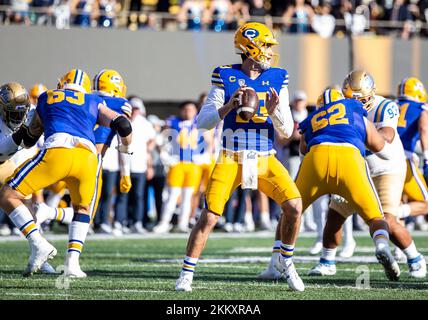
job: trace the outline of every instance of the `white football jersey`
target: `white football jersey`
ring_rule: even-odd
[[[405,155],[402,143],[397,131],[397,125],[399,117],[399,109],[397,105],[394,101],[385,98],[381,96],[375,95],[374,106],[368,113],[368,119],[373,122],[376,128],[379,129],[385,127],[390,127],[394,129],[395,135],[392,143],[392,156],[390,160],[384,160],[367,150],[366,153],[366,160],[369,166],[371,176],[373,177],[389,173],[395,173],[402,174],[406,169]]]

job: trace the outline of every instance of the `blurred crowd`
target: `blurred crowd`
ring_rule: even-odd
[[[142,99],[137,96],[128,96],[132,109],[131,121],[133,128],[133,155],[131,165],[131,173],[132,187],[129,193],[120,193],[120,173],[119,156],[114,139],[103,160],[102,187],[99,204],[92,228],[92,232],[120,236],[127,234],[165,233],[169,232],[188,233],[196,221],[204,205],[204,193],[208,177],[201,174],[197,179],[195,188],[191,193],[192,199],[186,199],[185,193],[174,196],[171,182],[170,169],[177,164],[172,158],[165,132],[171,122],[172,116],[164,120],[153,114],[148,114]],[[226,205],[224,213],[216,227],[217,231],[238,233],[265,230],[273,232],[276,228],[280,212],[280,207],[260,191],[243,190],[239,187],[233,194]],[[295,129],[290,139],[276,137],[275,144],[278,159],[284,164],[294,179],[297,174],[300,165],[299,146],[300,134],[297,129],[298,124],[316,107],[309,104],[305,91],[298,90],[293,93],[291,101],[292,114],[295,124]],[[324,217],[328,208],[329,198],[325,196],[317,200],[304,214],[301,232],[322,230]],[[206,97],[205,92],[195,101],[185,101],[178,106],[176,114],[180,120],[186,119],[193,122]],[[66,189],[58,190],[54,188],[44,190],[45,201],[50,207],[67,208],[70,204],[70,199]],[[21,234],[11,223],[5,215],[0,212],[0,236],[17,235]],[[66,226],[60,221],[52,220],[42,224],[44,232],[66,232]],[[428,231],[428,225],[423,217],[406,219],[408,227]],[[367,230],[365,223],[355,213],[352,223],[354,230]],[[210,163],[210,159],[200,159],[193,161],[196,165],[202,168],[205,164]],[[220,149],[220,141],[216,141],[212,150],[214,158]],[[190,204],[189,213],[183,216],[183,205],[187,200]]]
[[[316,33],[323,37],[342,36],[347,33],[358,34],[364,33],[381,34],[394,34],[404,39],[417,35],[428,36],[428,0],[257,0],[0,0],[0,22],[4,24],[17,24],[54,25],[58,28],[69,28],[73,26],[86,27],[118,27],[133,30],[144,28],[154,30],[211,30],[217,32],[235,29],[246,21],[260,21],[284,33]]]

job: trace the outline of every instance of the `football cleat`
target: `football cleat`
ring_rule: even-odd
[[[57,253],[57,249],[46,240],[44,238],[41,242],[36,245],[31,245],[31,253],[27,267],[24,271],[23,276],[31,276],[36,272],[40,270],[41,266],[48,260],[54,258]]]
[[[295,291],[300,291],[300,292],[304,291],[305,287],[303,282],[298,274],[296,270],[293,262],[291,258],[289,259],[284,259],[280,255],[275,266],[277,269],[286,280],[290,288]]]
[[[339,254],[340,257],[345,258],[349,258],[353,256],[356,247],[356,243],[354,239],[353,239],[348,242],[350,243],[346,243],[343,247]]]
[[[425,258],[421,255],[420,255],[416,258],[412,259],[408,261],[409,273],[410,277],[415,278],[425,278],[426,276],[426,263]]]
[[[45,264],[44,262],[40,268],[40,272],[43,274],[57,274],[56,270],[47,262],[45,262]]]
[[[191,283],[192,285],[192,277],[187,277],[183,275],[180,275],[176,282],[175,289],[176,291],[180,291],[191,292],[192,290]]]
[[[281,278],[282,274],[272,266],[269,266],[268,268],[263,271],[258,275],[258,279],[269,280],[277,280]]]
[[[376,258],[378,259],[379,263],[383,265],[385,272],[385,273],[389,280],[394,281],[398,281],[399,279],[400,273],[400,269],[398,264],[395,260],[390,251],[389,248],[385,247],[386,248],[376,250]]]
[[[336,273],[336,265],[333,261],[333,263],[324,263],[320,262],[307,272],[309,276],[328,276],[335,275]]]

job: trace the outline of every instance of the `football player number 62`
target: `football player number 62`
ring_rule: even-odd
[[[323,110],[318,113],[311,119],[312,131],[315,132],[329,125],[345,124],[349,124],[349,119],[345,118],[346,112],[346,107],[342,104],[337,104],[332,106],[326,110]]]
[[[52,104],[61,102],[65,100],[70,103],[78,105],[83,105],[84,103],[84,94],[81,92],[71,91],[67,91],[72,95],[66,95],[64,91],[53,90],[49,90],[47,94],[48,95],[47,102],[48,104]]]

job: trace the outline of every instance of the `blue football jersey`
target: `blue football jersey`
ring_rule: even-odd
[[[184,120],[178,117],[173,116],[168,118],[166,122],[167,126],[174,131],[172,135],[172,154],[179,156],[180,161],[187,162],[192,162],[194,154],[201,153],[198,149],[198,142],[201,137],[198,130],[197,126],[196,119],[192,120]]]
[[[223,148],[235,151],[246,150],[265,151],[269,151],[273,149],[274,139],[274,127],[265,106],[265,101],[267,92],[271,86],[279,93],[281,89],[288,86],[288,74],[286,70],[278,68],[270,68],[262,72],[256,79],[252,79],[245,74],[241,69],[241,64],[230,65],[218,67],[213,71],[212,78],[212,85],[216,86],[223,89],[225,93],[225,102],[229,101],[234,92],[242,85],[244,84],[254,89],[260,98],[259,109],[252,119],[246,121],[241,118],[234,109],[228,113],[224,119],[222,143]]]
[[[400,109],[400,117],[398,122],[397,129],[405,150],[410,152],[414,152],[416,144],[420,137],[418,126],[418,122],[421,114],[426,108],[424,103],[403,99],[398,99],[397,103]]]
[[[307,146],[307,151],[309,151],[311,146],[323,143],[348,143],[353,145],[359,149],[362,156],[365,156],[366,126],[365,126],[364,117],[367,117],[367,111],[363,109],[362,103],[353,99],[343,99],[331,103],[324,106],[311,113],[306,119],[299,124],[299,129],[304,135]]]
[[[104,104],[104,101],[96,95],[69,90],[50,90],[41,94],[38,100],[36,110],[43,123],[44,129],[45,140],[55,133],[66,133],[78,137],[84,138],[95,144],[94,134],[93,130],[96,124],[98,117],[98,108],[100,104]]]
[[[107,107],[118,113],[118,114],[131,116],[130,115],[132,108],[127,99],[116,97],[105,96],[100,94],[96,94],[105,101]],[[94,130],[95,140],[96,144],[105,144],[109,146],[111,145],[112,140],[116,133],[109,127],[99,126]]]

